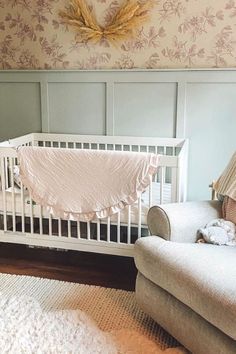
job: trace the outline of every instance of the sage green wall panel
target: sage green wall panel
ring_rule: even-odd
[[[236,84],[231,83],[193,83],[187,85],[187,99],[186,122],[186,136],[190,138],[189,165],[189,182],[188,199],[195,200],[207,199],[210,195],[210,191],[208,187],[212,180],[217,179],[232,155],[236,148]]]
[[[49,128],[50,132],[57,133],[90,134],[101,135],[105,134],[106,120],[106,105],[105,90],[106,88],[104,83],[49,83],[48,91],[49,101]]]
[[[39,83],[17,83],[13,82],[9,83],[4,82],[0,82],[0,141],[33,132],[41,132],[41,122],[40,99],[40,87]]]
[[[114,127],[115,135],[146,136],[171,137],[175,137],[176,105],[176,83],[116,83],[114,91],[115,102],[114,107]]]
[[[232,154],[236,149],[236,70],[198,70],[116,71],[28,71],[0,71],[0,141],[5,139],[35,131],[41,131],[41,120],[44,131],[87,134],[105,134],[165,137],[173,137],[177,131],[178,137],[189,137],[188,199],[195,200],[206,199],[210,197],[209,183],[218,177]]]

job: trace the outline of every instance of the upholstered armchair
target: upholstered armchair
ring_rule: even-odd
[[[148,225],[152,235],[138,240],[135,245],[135,261],[138,271],[136,286],[136,294],[137,300],[142,309],[147,313],[190,351],[197,354],[231,354],[236,353],[236,247],[224,246],[217,246],[208,244],[196,243],[197,237],[197,230],[213,219],[221,217],[221,201],[205,201],[203,202],[190,202],[157,206],[152,207],[148,214]]]

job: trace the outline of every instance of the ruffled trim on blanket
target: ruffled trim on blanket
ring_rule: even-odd
[[[37,190],[32,189],[27,182],[28,180],[21,168],[20,167],[20,172],[21,180],[23,184],[28,190],[32,199],[38,204],[45,208],[52,215],[59,218],[67,220],[76,221],[81,221],[88,222],[97,219],[102,219],[107,218],[123,210],[127,205],[131,205],[137,201],[140,196],[147,188],[150,185],[151,177],[157,172],[159,159],[160,155],[151,154],[150,162],[149,164],[147,173],[142,180],[139,185],[133,193],[127,196],[116,204],[100,210],[88,212],[83,213],[79,212],[66,211],[57,209],[56,206],[49,205],[37,194]]]

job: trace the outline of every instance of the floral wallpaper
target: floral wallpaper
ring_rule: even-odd
[[[75,30],[63,24],[58,14],[60,10],[65,8],[70,0],[0,0],[0,69],[108,69],[157,68],[236,67],[236,0],[157,0],[149,22],[138,30],[135,38],[119,43],[115,47],[104,41],[97,44],[83,43],[78,42]],[[97,17],[101,24],[108,23],[121,4],[123,0],[87,0],[95,12]]]

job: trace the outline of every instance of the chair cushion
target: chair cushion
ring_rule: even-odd
[[[224,246],[218,246],[207,244],[190,244],[178,243],[164,240],[156,236],[150,236],[138,240],[135,245],[135,263],[139,271],[147,278],[174,296],[219,329],[236,341],[236,247]]]

